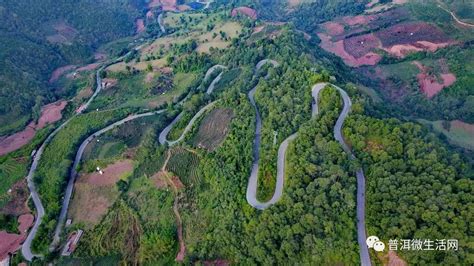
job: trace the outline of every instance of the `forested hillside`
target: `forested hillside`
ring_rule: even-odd
[[[0,61],[2,66],[0,70],[0,135],[19,129],[31,119],[32,108],[38,113],[40,106],[59,97],[48,83],[52,71],[61,66],[71,64],[82,64],[93,59],[93,51],[100,45],[121,37],[133,34],[135,30],[134,21],[142,12],[144,1],[140,0],[127,0],[97,1],[81,0],[77,1],[67,0],[54,1],[50,0],[41,1],[25,0],[21,1],[8,0],[0,2]]]

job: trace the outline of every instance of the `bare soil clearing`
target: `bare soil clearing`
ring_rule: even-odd
[[[130,173],[133,169],[133,161],[129,160],[122,160],[112,164],[108,166],[103,170],[102,168],[103,174],[96,172],[89,174],[85,177],[87,183],[96,186],[102,186],[113,185],[120,180],[123,175]]]
[[[60,76],[64,75],[63,74],[76,68],[76,66],[74,65],[65,65],[67,66],[63,66],[56,69],[52,72],[49,82],[52,83],[58,80]]]
[[[234,16],[242,15],[246,16],[254,20],[257,19],[257,14],[256,10],[253,9],[248,7],[236,7],[238,8],[234,8],[231,12],[231,16],[236,17]]]
[[[137,33],[141,33],[145,30],[145,26],[144,21],[143,19],[137,19],[136,22],[136,31]]]
[[[0,231],[0,261],[6,258],[10,254],[15,252],[20,249],[22,242],[26,239],[27,235],[27,231],[33,223],[34,219],[33,215],[29,214],[24,214],[18,218],[19,224],[19,228],[20,234],[11,234],[4,231]]]
[[[195,138],[194,145],[201,148],[204,148],[211,151],[215,150],[225,138],[229,130],[229,126],[231,121],[233,117],[233,112],[231,109],[227,109],[219,108],[211,111],[203,120],[200,126],[197,134]]]
[[[43,106],[42,109],[41,115],[37,123],[33,121],[22,131],[16,133],[5,138],[0,139],[0,156],[16,150],[22,147],[27,144],[32,140],[35,135],[37,130],[44,128],[48,124],[50,124],[60,120],[62,117],[61,111],[67,106],[67,101],[63,100]]]
[[[0,213],[8,215],[19,216],[23,214],[26,214],[31,212],[27,204],[27,202],[29,195],[29,189],[28,191],[26,180],[22,179],[17,182],[12,186],[11,190],[10,199],[3,208],[0,209]]]
[[[116,184],[122,177],[133,170],[133,161],[129,160],[122,160],[114,163],[101,170],[104,171],[102,175],[98,172],[81,175],[75,185],[74,197],[72,201],[70,214],[74,223],[83,222],[91,226],[98,224],[119,196],[119,193]]]
[[[357,58],[347,52],[344,48],[344,39],[336,42],[332,42],[330,36],[322,33],[317,34],[321,40],[321,47],[325,50],[329,52],[333,53],[340,57],[346,64],[353,67],[357,67],[365,65],[375,65],[381,60],[381,56],[373,52],[369,52],[361,57]]]
[[[451,122],[451,127],[455,129],[462,129],[474,136],[474,124],[469,124],[459,120],[455,120]]]
[[[436,75],[430,74],[430,70],[417,61],[412,62],[419,68],[420,72],[417,76],[420,89],[423,91],[428,98],[432,98],[437,94],[444,88],[453,85],[456,80],[456,76],[451,73],[442,73],[439,75],[441,80],[438,79]]]

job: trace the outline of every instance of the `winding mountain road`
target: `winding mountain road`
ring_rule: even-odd
[[[78,150],[76,154],[72,169],[71,170],[69,179],[68,183],[64,197],[62,207],[58,221],[55,230],[52,244],[49,249],[54,250],[59,243],[61,234],[66,217],[74,185],[77,175],[77,169],[82,158],[85,149],[94,139],[118,126],[125,124],[125,123],[139,118],[160,114],[166,110],[161,110],[143,113],[139,114],[131,115],[119,121],[115,122],[100,130],[90,135],[87,139],[83,141]]]
[[[79,110],[79,111],[64,122],[49,135],[40,147],[35,154],[27,176],[27,183],[31,197],[35,206],[36,212],[35,222],[26,239],[22,245],[21,251],[24,257],[27,261],[31,261],[35,257],[43,257],[39,254],[34,254],[31,250],[31,244],[36,235],[45,213],[45,212],[34,181],[34,177],[37,167],[45,148],[59,131],[63,128],[76,116],[83,113],[89,106],[103,88],[102,81],[100,77],[100,72],[110,65],[123,60],[130,52],[125,55],[107,63],[96,71],[96,89],[93,95],[88,100]]]
[[[263,210],[269,207],[281,199],[283,192],[285,171],[286,153],[289,143],[297,137],[297,132],[291,135],[281,143],[278,151],[277,166],[277,177],[275,191],[271,199],[266,202],[262,202],[258,201],[257,196],[259,157],[259,153],[262,123],[259,111],[254,99],[255,92],[257,87],[254,87],[248,94],[249,99],[256,112],[256,123],[255,136],[253,148],[253,160],[251,172],[247,188],[246,198],[248,203],[256,209]],[[342,135],[342,127],[345,120],[350,112],[352,103],[347,93],[339,87],[328,83],[317,83],[312,88],[312,96],[314,100],[312,104],[312,118],[314,118],[319,114],[318,101],[319,93],[328,85],[334,87],[340,94],[343,100],[344,105],[334,127],[334,137],[340,144],[345,152],[350,155],[351,160],[355,158]],[[371,264],[368,248],[366,244],[365,213],[365,177],[362,168],[356,170],[357,184],[357,237],[360,250],[361,265],[366,266]],[[267,63],[271,63],[276,67],[279,63],[269,60],[265,61],[261,60],[256,67],[257,72],[261,67]]]
[[[132,115],[131,115],[119,121],[115,122],[100,130],[92,134],[85,140],[81,144],[76,154],[75,159],[70,174],[63,201],[61,210],[55,230],[53,240],[50,246],[50,250],[55,250],[60,242],[60,238],[72,195],[74,184],[78,174],[76,170],[78,167],[82,158],[85,148],[97,137],[125,123],[140,118],[160,114],[167,110],[161,110]],[[175,118],[160,134],[159,138],[160,144],[168,143],[171,147],[183,140],[187,132],[191,130],[194,123],[202,114],[213,106],[217,101],[214,101],[202,108],[190,121],[179,138],[174,141],[167,141],[166,136],[174,125],[181,118],[182,113]],[[106,65],[97,71],[97,84],[99,84],[97,89],[93,96],[95,98],[102,88],[100,76],[99,74],[101,70],[108,66]],[[219,68],[225,69],[225,66],[217,65],[210,68],[206,73],[205,80],[209,77],[213,71]],[[92,102],[93,98],[92,98],[87,102],[86,106],[83,110]],[[65,124],[64,124],[53,133],[57,133]],[[44,214],[44,210],[41,204],[42,213],[41,218]],[[53,139],[54,135],[49,137]],[[42,145],[46,145],[46,141],[45,143]]]
[[[173,141],[168,141],[167,137],[169,133],[177,122],[181,120],[183,116],[183,111],[160,133],[159,138],[159,143],[162,145],[168,144],[169,146],[173,146],[177,144],[183,140],[185,136],[192,128],[196,120],[205,112],[211,108],[215,105],[216,101],[210,103],[201,109],[193,116],[178,139]],[[207,71],[204,78],[204,81],[208,80],[211,75],[215,70],[220,69],[224,70],[228,68],[222,65],[215,65],[210,68]],[[221,78],[223,73],[222,71],[211,83],[207,89],[206,94],[210,95],[214,91],[214,87]]]

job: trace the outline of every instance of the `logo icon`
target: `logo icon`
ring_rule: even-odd
[[[369,248],[373,248],[375,251],[380,252],[384,251],[385,247],[385,244],[379,240],[380,239],[376,236],[369,236],[366,241],[366,243]]]

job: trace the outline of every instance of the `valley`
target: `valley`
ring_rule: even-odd
[[[270,265],[274,264],[341,265],[472,265],[470,220],[473,197],[473,64],[471,5],[444,0],[416,1],[254,1],[148,1],[98,2],[95,8],[83,1],[75,3],[66,0],[59,3],[0,3],[3,19],[15,19],[0,30],[11,35],[2,38],[9,47],[0,55],[7,63],[17,57],[25,60],[7,64],[1,72],[0,155],[0,261],[17,265],[57,264],[156,265]],[[456,250],[420,251],[393,247],[393,239],[456,239]],[[386,248],[381,252],[365,243],[368,236],[377,236]],[[32,41],[40,54],[35,62],[30,59]],[[35,32],[32,23],[41,25]],[[65,14],[74,7],[75,14]],[[38,6],[38,14],[30,13]]]

